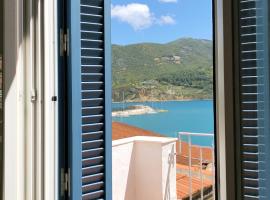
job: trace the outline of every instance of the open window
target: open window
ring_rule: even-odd
[[[116,193],[120,200],[135,196],[139,199],[176,199],[182,188],[186,187],[186,195],[179,198],[215,198],[232,200],[237,199],[269,199],[270,176],[269,93],[269,6],[268,0],[214,0],[215,12],[209,10],[208,14],[210,21],[215,13],[215,41],[208,37],[202,40],[169,38],[163,38],[180,33],[172,27],[178,27],[177,15],[178,3],[191,5],[190,9],[183,10],[180,15],[186,14],[191,17],[181,18],[188,27],[182,31],[188,31],[190,27],[204,26],[199,32],[205,28],[203,15],[196,18],[197,26],[188,20],[202,12],[206,6],[211,7],[213,2],[193,0],[140,0],[138,4],[127,0],[116,0],[111,2],[104,0],[57,1],[31,0],[0,0],[0,6],[5,16],[0,18],[0,192],[4,199],[24,198],[29,199],[112,199]],[[194,106],[194,101],[174,101],[188,99],[182,98],[212,98],[217,97],[217,101],[196,101],[200,105],[206,105],[213,115],[205,115],[205,110],[195,106],[194,112],[197,117],[191,120],[192,127],[204,126],[210,121],[217,126],[212,129],[189,129],[189,124],[182,120],[193,114],[188,106]],[[127,24],[132,28],[127,31],[113,24],[112,30],[118,31],[118,40],[129,40],[121,43],[110,40],[110,28],[111,18],[121,24]],[[149,27],[155,28],[150,35],[146,34]],[[160,9],[157,13],[154,7],[158,5]],[[134,41],[141,33],[141,40]],[[209,82],[209,75],[216,78]],[[165,32],[160,33],[159,28],[164,28]],[[200,135],[193,132],[207,132]],[[176,181],[181,179],[179,188]],[[146,130],[150,125],[155,128]],[[130,34],[133,28],[136,34]],[[208,96],[210,89],[213,96]],[[118,134],[111,134],[112,129]],[[148,138],[152,134],[157,137]],[[208,152],[209,157],[204,156]]]
[[[171,1],[153,0],[132,1],[128,0],[112,0],[111,12],[112,36],[112,131],[112,156],[113,198],[118,199],[215,199],[216,195],[215,128],[215,122],[214,59],[213,0],[200,1],[192,0]]]

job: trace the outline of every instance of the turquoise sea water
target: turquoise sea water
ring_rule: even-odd
[[[209,100],[199,100],[197,101],[170,101],[162,102],[128,103],[113,103],[113,110],[120,110],[132,105],[147,105],[157,109],[167,110],[169,112],[162,112],[154,114],[149,114],[133,116],[125,117],[113,117],[113,121],[117,121],[142,128],[146,130],[152,131],[169,137],[177,137],[178,132],[212,133],[214,133],[214,120],[213,101]],[[197,145],[206,146],[212,146],[214,140],[210,137],[196,137],[192,137],[192,143]],[[187,141],[187,137],[182,137],[183,140]]]

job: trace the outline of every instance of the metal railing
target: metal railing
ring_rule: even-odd
[[[197,171],[196,173],[196,177],[199,177],[200,181],[200,197],[198,197],[202,200],[206,198],[204,192],[205,187],[204,186],[205,176],[203,172],[203,164],[207,163],[212,164],[212,169],[211,176],[206,178],[209,178],[208,179],[210,178],[212,182],[212,189],[211,194],[212,198],[210,199],[215,199],[215,153],[214,138],[214,134],[204,133],[178,132],[179,146],[179,153],[178,151],[180,157],[179,159],[188,157],[188,166],[189,188],[189,199],[192,200],[194,193],[192,186],[193,173],[195,177],[195,172],[193,168],[192,161],[196,161],[199,162],[199,176]],[[205,146],[198,144],[193,144],[192,138],[193,139],[195,138],[208,138],[212,140],[212,141],[210,145],[209,144]],[[209,160],[205,161],[203,154],[203,149],[210,149],[211,151],[211,160],[209,163]],[[196,157],[192,156],[192,152],[193,148],[195,148],[199,149],[199,157]],[[183,144],[184,142],[188,146],[188,150],[187,154],[189,155],[184,155],[182,148]]]

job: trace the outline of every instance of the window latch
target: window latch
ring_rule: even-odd
[[[68,172],[65,172],[65,170],[63,167],[61,170],[61,196],[64,197],[67,193],[69,197],[70,195],[70,169],[68,169]]]
[[[34,103],[37,101],[37,91],[36,90],[32,90],[31,93],[31,102]]]
[[[68,31],[65,33],[63,29],[60,29],[60,56],[64,56],[64,54],[68,55],[68,47],[69,49],[68,45],[69,45]]]

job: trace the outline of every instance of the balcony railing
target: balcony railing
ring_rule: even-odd
[[[188,177],[188,196],[183,197],[183,199],[215,199],[215,156],[214,135],[206,133],[199,133],[179,132],[178,137],[179,141],[178,152],[178,163],[183,163],[182,167],[177,168],[177,173],[183,174]],[[192,188],[194,183],[196,183],[196,187]],[[209,164],[212,167],[209,171]],[[200,187],[198,190],[198,180]],[[210,187],[208,186],[210,182]]]

